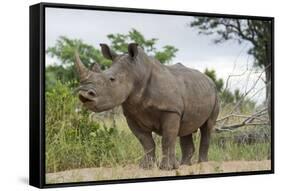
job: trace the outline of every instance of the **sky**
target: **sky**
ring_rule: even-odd
[[[261,69],[255,69],[255,71],[248,71],[252,69],[253,61],[253,57],[247,54],[247,50],[251,47],[251,44],[245,42],[239,45],[236,41],[229,41],[219,44],[213,44],[215,36],[199,35],[197,28],[192,28],[188,25],[194,18],[190,16],[183,16],[135,13],[104,11],[86,10],[59,8],[46,8],[46,48],[54,46],[59,36],[65,36],[82,40],[86,43],[91,44],[98,49],[100,43],[110,43],[106,35],[113,33],[120,33],[125,34],[133,28],[142,33],[146,39],[155,38],[159,39],[156,46],[157,50],[166,45],[172,45],[178,49],[176,56],[173,60],[173,64],[179,62],[189,67],[197,69],[202,72],[207,68],[211,69],[215,69],[218,78],[222,78],[226,82],[229,77],[228,86],[232,91],[237,88],[244,92],[253,87],[260,74]],[[249,96],[260,104],[265,98],[265,92],[263,80],[259,80],[252,92]],[[46,64],[49,65],[55,63],[59,64],[59,61],[46,55]]]

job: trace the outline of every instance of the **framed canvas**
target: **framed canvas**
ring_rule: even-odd
[[[30,184],[38,188],[168,180],[265,174],[274,173],[274,18],[257,16],[202,13],[175,11],[43,3],[30,6]]]

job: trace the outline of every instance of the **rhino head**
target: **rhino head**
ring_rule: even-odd
[[[105,71],[101,71],[96,65],[90,70],[82,63],[79,56],[77,52],[75,54],[75,61],[76,69],[80,79],[80,83],[78,95],[80,100],[86,108],[90,110],[95,112],[99,112],[111,109],[117,106],[122,104],[129,96],[132,92],[137,81],[137,79],[141,77],[139,73],[137,72],[140,64],[138,61],[140,47],[136,43],[132,43],[128,45],[128,54],[118,55],[113,51],[105,44],[100,44],[102,53],[105,58],[112,60],[112,66]]]

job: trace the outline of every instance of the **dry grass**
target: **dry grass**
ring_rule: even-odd
[[[102,180],[125,179],[130,179],[151,177],[174,176],[178,176],[198,174],[222,173],[231,172],[254,171],[265,170],[271,170],[271,160],[264,160],[262,161],[239,161],[217,162],[213,161],[197,164],[199,163],[194,164],[191,166],[180,166],[180,168],[176,170],[170,171],[166,171],[160,170],[156,167],[151,170],[145,170],[141,169],[136,165],[119,166],[112,168],[105,167],[95,168],[88,168],[71,170],[54,173],[50,173],[46,174],[46,182],[50,184],[55,183],[71,182],[92,181]]]

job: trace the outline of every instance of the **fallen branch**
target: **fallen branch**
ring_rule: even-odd
[[[267,106],[266,108],[264,108],[257,112],[249,116],[245,115],[237,114],[230,114],[224,117],[217,120],[216,122],[217,122],[227,119],[231,117],[237,117],[246,118],[246,120],[252,118],[258,117],[262,115],[265,115],[267,110]]]
[[[262,120],[259,116],[253,116],[247,115],[235,114],[231,114],[229,115],[228,115],[224,117],[217,120],[216,122],[219,122],[227,119],[232,117],[243,118],[248,118],[253,117],[251,118]]]
[[[221,130],[225,130],[225,129],[229,130],[233,130],[243,126],[249,126],[262,125],[266,125],[270,124],[268,122],[258,123],[245,123],[241,122],[241,123],[230,125],[219,128]]]
[[[270,123],[267,121],[261,121],[258,123],[256,123],[252,122],[256,119],[260,119],[259,120],[262,118],[258,118],[261,116],[266,114],[267,108],[265,108],[255,113],[250,116],[246,117],[245,115],[241,115],[231,114],[222,118],[216,121],[218,122],[224,120],[228,120],[229,118],[234,116],[238,117],[247,118],[240,123],[229,125],[224,126],[225,122],[221,127],[217,128],[216,127],[216,132],[226,131],[224,130],[230,131],[238,128],[243,126],[256,125],[267,125]]]

